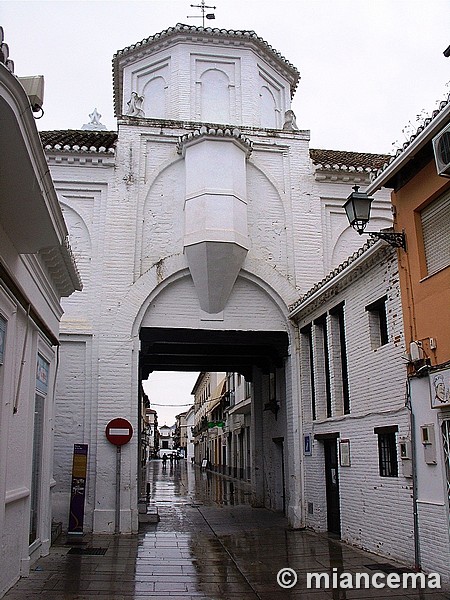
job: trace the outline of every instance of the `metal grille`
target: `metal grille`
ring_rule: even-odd
[[[107,550],[107,548],[94,548],[90,547],[86,548],[73,547],[69,550],[68,554],[81,555],[105,555]]]
[[[397,452],[396,443],[396,437],[395,432],[387,432],[383,433],[379,433],[378,436],[379,462],[379,472],[381,477],[398,477],[398,471]]]
[[[446,471],[446,476],[447,498],[449,510],[449,516],[450,514],[450,419],[443,421],[442,426],[443,444],[445,461]],[[449,532],[450,530],[450,515],[449,517]]]
[[[397,567],[389,563],[372,563],[364,565],[364,567],[370,570],[381,572],[388,574],[395,573],[400,574],[409,572],[407,568]]]

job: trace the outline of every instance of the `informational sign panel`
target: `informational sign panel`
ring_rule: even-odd
[[[131,439],[133,434],[133,430],[132,426],[130,422],[123,418],[115,418],[108,423],[105,430],[105,434],[109,442],[117,446],[121,446],[127,444]]]
[[[72,479],[70,508],[68,534],[83,534],[84,512],[87,470],[88,444],[75,444],[73,454]]]

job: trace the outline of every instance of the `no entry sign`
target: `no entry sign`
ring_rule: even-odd
[[[121,446],[127,444],[131,440],[133,433],[133,429],[131,423],[127,420],[123,418],[115,418],[108,423],[106,427],[105,433],[107,438],[109,442],[117,446]]]

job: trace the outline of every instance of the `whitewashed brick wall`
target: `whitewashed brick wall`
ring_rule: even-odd
[[[66,302],[62,330],[67,336],[61,350],[60,402],[61,415],[57,431],[57,513],[63,515],[68,492],[69,447],[78,435],[71,431],[70,444],[64,439],[69,421],[83,424],[75,429],[90,448],[90,469],[86,527],[110,532],[113,520],[114,491],[111,482],[115,457],[103,434],[107,421],[119,415],[137,424],[139,331],[142,326],[162,326],[230,330],[288,331],[291,342],[294,338],[287,307],[326,273],[325,247],[331,256],[329,227],[337,239],[347,225],[331,211],[325,228],[321,195],[323,184],[316,181],[309,155],[309,132],[259,129],[255,117],[260,108],[260,69],[263,63],[252,51],[231,49],[241,59],[241,71],[236,71],[236,110],[246,124],[241,130],[255,145],[247,164],[249,251],[222,317],[213,319],[201,312],[183,251],[185,186],[185,162],[176,152],[177,139],[200,125],[192,122],[119,119],[116,155],[49,150],[48,158],[61,202],[66,209],[67,221],[86,288]],[[300,406],[292,404],[292,394],[297,394],[298,376],[297,358],[291,354],[287,366],[283,405],[277,420],[264,413],[267,456],[265,491],[258,489],[259,498],[265,495],[270,506],[279,506],[279,462],[272,437],[285,437],[286,494],[291,522],[301,524],[299,457]],[[188,94],[170,93],[167,105],[170,114],[186,119],[198,115],[190,97],[195,97],[192,74],[191,45],[175,45],[171,61],[172,91],[190,90]],[[124,526],[131,530],[137,526],[135,439],[123,451],[122,515]],[[81,349],[83,343],[91,366],[78,376],[85,379],[66,393],[63,379],[71,376],[70,356]],[[156,57],[136,57],[136,70],[130,62],[124,75],[124,103],[131,92],[133,73],[141,73],[145,61]],[[350,180],[334,184],[332,200],[348,197]],[[92,407],[90,423],[81,414],[89,401]],[[231,48],[212,47],[211,55],[227,54]],[[282,110],[289,108],[288,93],[282,97]],[[274,78],[284,77],[267,68]],[[187,104],[177,107],[180,97]]]
[[[395,251],[379,250],[377,262],[363,266],[360,262],[346,269],[354,272],[346,287],[331,289],[333,284],[324,287],[321,299],[318,291],[316,304],[304,305],[304,313],[300,313],[299,326],[303,327],[344,301],[344,312],[351,412],[347,415],[342,414],[340,397],[334,390],[340,387],[340,378],[331,377],[332,399],[332,418],[326,418],[324,406],[317,406],[317,421],[312,421],[309,363],[309,352],[306,337],[301,335],[301,355],[303,430],[305,434],[339,433],[340,439],[350,439],[351,467],[338,467],[342,540],[370,551],[414,565],[412,479],[404,477],[400,458],[398,454],[399,477],[383,477],[379,475],[378,452],[378,436],[374,432],[375,427],[398,426],[397,442],[400,436],[410,436],[409,412],[404,408],[406,372],[401,356],[403,352],[403,331],[398,284],[397,261]],[[313,439],[312,456],[305,456],[305,502],[307,509],[307,526],[319,531],[327,531],[327,514],[323,442]],[[364,307],[387,295],[386,306],[387,310],[389,343],[376,349],[372,349],[369,328],[369,316]],[[323,383],[316,381],[316,392],[321,395]],[[332,359],[336,352],[331,343],[328,350]],[[373,248],[366,254],[376,256]]]

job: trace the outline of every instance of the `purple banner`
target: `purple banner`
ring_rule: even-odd
[[[72,481],[68,534],[83,534],[84,510],[86,484],[87,468],[88,444],[75,444],[73,454]]]

